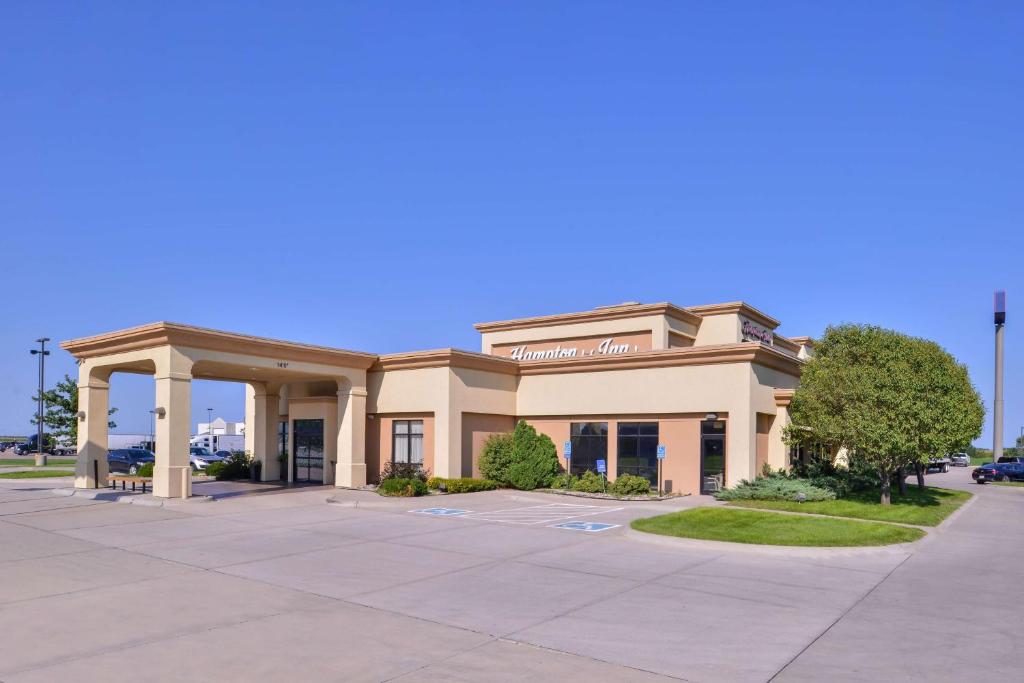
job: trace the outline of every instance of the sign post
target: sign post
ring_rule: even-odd
[[[660,443],[657,447],[657,457],[658,471],[657,475],[658,483],[658,496],[661,497],[662,495],[662,465],[666,455],[666,446]]]
[[[596,464],[597,472],[602,475],[603,483],[603,491],[606,492],[607,490],[607,471],[606,460],[602,459],[597,459]]]
[[[571,481],[571,462],[572,446],[571,441],[565,441],[563,450],[566,463],[566,471],[567,473],[566,484],[567,490]]]

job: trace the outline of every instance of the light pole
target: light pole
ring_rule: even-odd
[[[149,444],[152,450],[155,452],[155,418],[156,410],[152,409],[148,411],[151,416],[151,423],[150,440]]]
[[[215,453],[215,446],[213,433],[212,418],[212,408],[207,408],[208,414],[208,428],[210,451]]]
[[[994,297],[995,351],[995,390],[993,420],[993,461],[998,462],[1003,453],[1003,341],[1006,316],[1006,291],[996,291]]]
[[[40,338],[35,341],[40,344],[40,348],[30,350],[30,354],[38,356],[39,375],[37,417],[37,446],[35,460],[36,467],[46,466],[47,461],[46,455],[44,449],[44,433],[43,429],[44,407],[44,365],[45,357],[49,355],[50,351],[46,350],[45,345],[51,339],[47,338]]]

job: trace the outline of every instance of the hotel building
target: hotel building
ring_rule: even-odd
[[[75,486],[91,488],[106,478],[108,391],[113,372],[148,373],[155,378],[156,450],[154,494],[180,498],[191,494],[189,462],[190,389],[193,378],[246,383],[246,449],[262,462],[262,478],[358,487],[375,482],[387,461],[420,463],[438,477],[479,476],[478,462],[484,441],[524,420],[555,441],[564,466],[579,474],[604,459],[610,480],[625,472],[655,479],[657,445],[665,446],[662,477],[667,490],[689,494],[709,493],[755,475],[765,466],[786,467],[788,450],[781,439],[790,401],[811,348],[810,338],[780,336],[776,319],[742,302],[696,306],[628,303],[581,312],[476,324],[482,340],[480,352],[445,349],[381,355],[263,338],[162,322],[64,342],[61,346],[79,360],[79,457]],[[572,460],[564,460],[563,443],[571,443]]]

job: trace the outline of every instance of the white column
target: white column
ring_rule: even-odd
[[[178,371],[155,376],[156,394],[156,460],[154,469],[153,490],[154,496],[166,498],[188,498],[191,494],[191,472],[189,454],[189,440],[191,416],[191,374]]]
[[[263,481],[276,480],[281,478],[281,468],[277,458],[279,448],[277,441],[277,422],[279,410],[279,396],[272,388],[265,385],[249,385],[253,390],[253,418],[251,423],[247,421],[246,431],[247,446],[252,438],[251,454],[262,463],[261,476]],[[251,428],[252,436],[248,435]]]
[[[108,448],[108,434],[109,382],[90,377],[89,369],[83,369],[80,373],[78,388],[78,411],[85,416],[78,419],[77,444],[77,458],[74,488],[92,488],[105,485],[108,472],[107,454]]]
[[[354,488],[366,485],[367,479],[365,456],[365,435],[367,390],[361,387],[338,389],[338,416],[337,461],[335,476],[335,486],[346,487]]]

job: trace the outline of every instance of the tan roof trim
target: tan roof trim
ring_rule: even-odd
[[[611,356],[588,356],[584,358],[575,358],[529,361],[519,361],[519,371],[521,375],[559,374],[564,373],[606,371],[677,366],[737,363],[755,363],[799,378],[804,361],[761,344],[743,342],[734,344],[677,348]]]
[[[798,353],[801,347],[802,346],[790,338],[775,333],[774,338],[775,345],[788,349],[794,353]]]
[[[514,319],[501,321],[478,323],[473,326],[480,332],[490,332],[541,327],[578,323],[638,317],[648,315],[666,315],[699,326],[700,318],[688,310],[667,302],[648,304],[631,304],[607,307],[581,312]]]
[[[80,359],[95,358],[122,352],[169,345],[253,355],[299,362],[308,362],[352,368],[365,369],[370,367],[378,357],[374,354],[239,334],[169,322],[157,322],[150,324],[62,342],[60,347]]]
[[[780,322],[774,318],[742,301],[687,307],[687,310],[700,316],[722,315],[735,313],[749,318],[754,322],[773,329],[779,326]]]
[[[795,394],[795,390],[791,389],[784,389],[776,388],[774,391],[774,398],[777,406],[789,406]]]
[[[448,348],[444,349],[381,355],[370,369],[371,372],[404,370],[440,367],[453,367],[473,369],[512,375],[518,374],[518,363],[513,360],[491,355]]]
[[[814,347],[814,338],[809,336],[795,336],[790,338],[793,342],[803,346]]]

